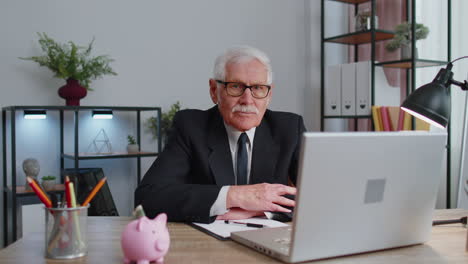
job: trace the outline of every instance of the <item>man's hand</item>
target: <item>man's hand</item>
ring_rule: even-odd
[[[291,212],[292,211],[282,206],[295,207],[295,201],[281,196],[286,194],[295,195],[296,193],[296,188],[280,184],[275,184],[261,183],[263,184],[247,185],[240,185],[230,186],[227,196],[227,200],[226,202],[227,208],[233,208],[237,207],[249,211]]]
[[[265,214],[261,211],[249,211],[239,208],[231,208],[228,212],[222,215],[218,215],[216,219],[217,220],[236,220],[252,218],[252,217],[264,215]]]

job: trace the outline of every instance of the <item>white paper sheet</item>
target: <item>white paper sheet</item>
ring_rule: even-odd
[[[209,224],[195,223],[191,223],[224,238],[229,238],[232,231],[233,232],[248,230],[254,230],[259,228],[252,227],[248,227],[244,225],[233,223],[232,222],[227,224],[224,220],[215,220],[213,223]],[[237,220],[235,222],[250,223],[261,224],[267,227],[263,228],[280,227],[287,226],[287,224],[274,220],[263,218],[249,218],[251,219]]]

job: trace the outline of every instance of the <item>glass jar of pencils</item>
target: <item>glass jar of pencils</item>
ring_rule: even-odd
[[[50,208],[44,207],[45,213],[45,257],[52,259],[72,259],[81,257],[86,255],[88,247],[87,236],[87,212],[89,205],[88,206],[65,208]]]

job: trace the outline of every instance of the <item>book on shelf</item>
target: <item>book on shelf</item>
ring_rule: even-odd
[[[415,129],[413,130],[420,130],[429,131],[430,127],[430,124],[418,118],[415,118]]]
[[[398,131],[398,123],[399,119],[400,107],[396,106],[389,106],[387,107],[389,115],[389,119],[390,119],[393,130]]]
[[[382,120],[383,128],[384,131],[393,131],[393,130],[390,119],[388,109],[386,106],[382,106],[380,109],[381,116]]]
[[[403,129],[401,130],[412,130],[412,117],[409,113],[405,112],[402,110],[404,112]]]
[[[382,126],[381,128],[379,120],[380,116],[378,110],[379,106],[377,106],[373,105],[371,108],[372,116],[372,120],[374,123],[374,130],[377,131],[382,131]]]
[[[419,130],[430,131],[430,124],[418,118],[414,117],[415,121],[415,125],[414,129],[413,129],[412,125],[412,121],[413,117],[408,113],[402,110],[397,106],[378,106],[374,105],[372,108],[372,117],[374,124],[375,131],[395,131],[410,130]]]
[[[399,109],[399,113],[398,124],[397,131],[399,131],[403,130],[404,122],[405,115],[405,111],[404,111],[401,109]]]
[[[371,108],[374,125],[375,131],[383,131],[383,130],[380,113],[380,106],[372,106]]]

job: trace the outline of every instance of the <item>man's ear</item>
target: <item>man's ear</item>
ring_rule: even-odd
[[[210,79],[209,81],[210,91],[210,96],[214,104],[216,104],[218,103],[217,88],[217,84],[215,80],[214,79]]]
[[[267,104],[268,105],[270,104],[274,88],[274,84],[271,84],[271,88],[268,95]]]

